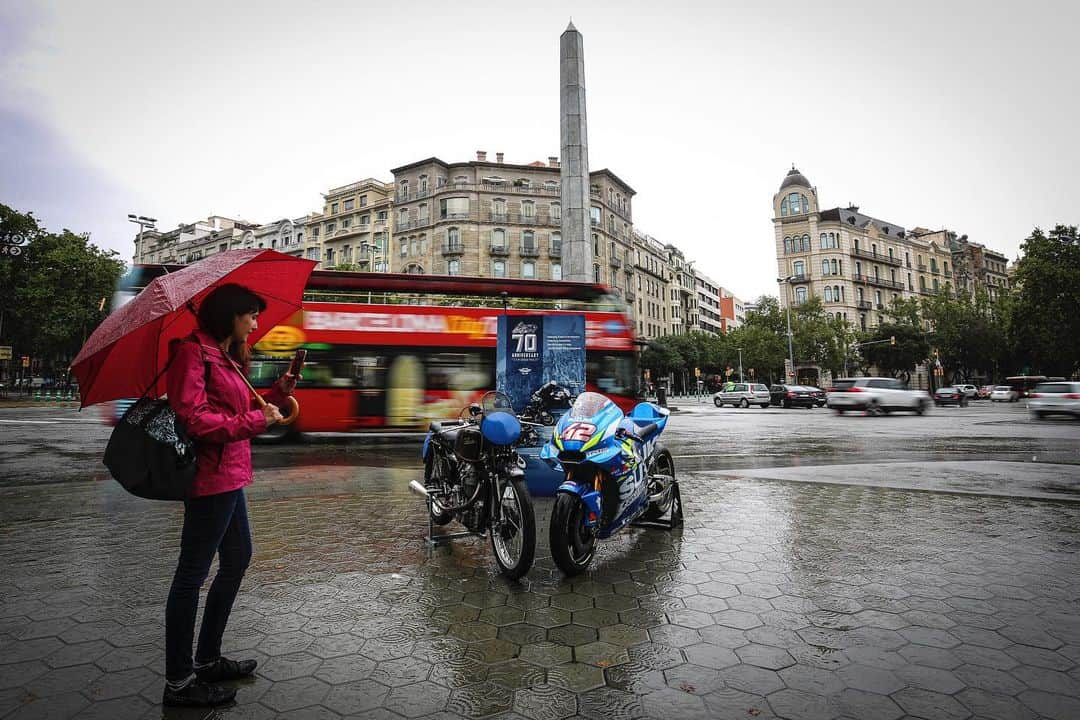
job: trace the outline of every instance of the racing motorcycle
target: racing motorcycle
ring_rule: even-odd
[[[580,395],[557,423],[551,440],[541,449],[540,458],[566,475],[557,491],[550,526],[550,545],[555,562],[566,575],[577,575],[585,571],[595,556],[596,542],[610,537],[634,521],[656,522],[670,513],[668,528],[681,524],[682,506],[671,453],[657,440],[667,422],[669,410],[643,401],[627,416],[608,398],[598,393],[587,392]]]
[[[499,392],[488,392],[479,401],[465,408],[457,420],[432,422],[423,444],[424,482],[412,481],[409,489],[429,501],[429,511],[433,525],[445,525],[456,519],[476,536],[489,534],[493,551],[501,572],[510,579],[518,579],[528,572],[534,560],[536,531],[533,505],[525,484],[524,463],[513,448],[521,436],[522,424],[514,414],[508,396]]]

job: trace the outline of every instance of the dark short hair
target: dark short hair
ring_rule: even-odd
[[[232,334],[236,318],[245,314],[263,312],[267,306],[266,301],[248,288],[234,283],[218,286],[203,299],[198,309],[197,316],[199,327],[220,342]]]

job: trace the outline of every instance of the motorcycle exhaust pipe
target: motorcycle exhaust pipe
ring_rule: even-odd
[[[414,480],[409,483],[410,491],[426,499],[429,497],[428,489],[418,481]]]

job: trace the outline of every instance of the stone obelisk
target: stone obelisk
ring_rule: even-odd
[[[563,279],[573,282],[593,282],[593,249],[590,237],[590,180],[588,160],[587,125],[584,74],[583,39],[571,22],[560,38],[560,64],[561,218]]]

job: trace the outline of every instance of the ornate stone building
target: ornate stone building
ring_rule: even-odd
[[[402,272],[555,280],[563,279],[559,159],[551,156],[546,163],[515,164],[505,163],[501,152],[490,162],[485,151],[479,151],[475,161],[448,163],[434,157],[393,169],[395,190],[393,207],[394,241],[391,248],[391,271]],[[607,284],[625,295],[633,273],[631,200],[635,191],[607,169],[590,173],[592,242],[594,251],[593,280]]]
[[[146,230],[135,238],[134,262],[149,264],[187,264],[216,253],[232,249],[268,248],[292,255],[302,255],[309,244],[305,236],[309,219],[305,217],[292,219],[284,218],[270,223],[260,224],[218,216],[211,217],[188,224],[182,224],[170,231]]]
[[[309,253],[309,257],[320,260],[323,268],[345,267],[349,269],[387,271],[390,266],[389,250],[392,236],[392,224],[390,217],[393,200],[393,185],[370,178],[329,190],[324,196],[324,205],[322,213],[310,217],[310,242],[315,251]]]
[[[900,225],[861,213],[857,206],[820,209],[817,191],[799,171],[792,167],[773,198],[774,224],[778,278],[785,279],[780,288],[781,305],[798,304],[814,296],[821,297],[828,314],[837,315],[863,329],[875,327],[883,321],[885,310],[894,300],[932,294],[940,290],[952,291],[952,252],[946,239],[927,232],[909,231]]]

